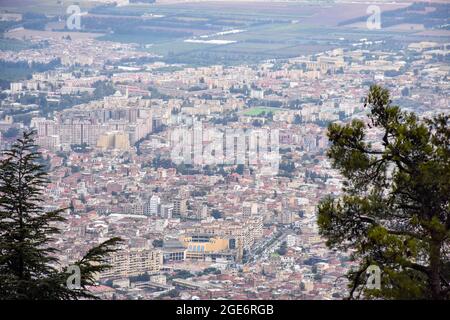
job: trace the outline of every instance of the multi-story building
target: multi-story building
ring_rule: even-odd
[[[150,215],[155,216],[157,216],[160,212],[160,197],[156,195],[152,195],[151,200],[150,198],[149,209],[150,209],[149,211]]]
[[[175,197],[173,208],[173,215],[186,216],[187,214],[187,203],[186,199],[178,197],[176,199]]]
[[[209,222],[203,223],[197,226],[190,227],[185,230],[186,236],[183,237],[182,241],[188,249],[186,255],[186,259],[205,259],[209,257],[213,259],[221,257],[238,261],[242,260],[244,250],[250,250],[257,240],[261,238],[263,234],[263,218],[258,216],[234,221]]]
[[[162,204],[160,208],[161,212],[161,216],[164,218],[168,219],[172,218],[173,212],[173,205],[171,204]]]
[[[257,215],[258,212],[258,208],[257,203],[244,202],[242,208],[242,212],[244,216],[248,216]]]
[[[158,273],[162,267],[163,261],[163,256],[160,250],[141,248],[130,248],[128,249],[121,249],[113,253],[111,253],[107,259],[106,263],[112,266],[110,269],[103,271],[100,275],[101,278],[123,277],[135,276],[147,273],[150,274]]]
[[[224,237],[216,236],[209,234],[196,233],[189,236],[182,237],[182,242],[187,249],[186,252],[186,259],[193,260],[205,260],[209,257],[213,261],[218,258],[225,258],[228,260],[238,259],[235,249],[235,242],[236,240],[232,237]]]
[[[131,101],[126,100],[97,102],[72,108],[59,114],[56,120],[49,120],[42,118],[33,118],[31,122],[31,127],[35,128],[38,133],[38,137],[45,137],[51,135],[60,135],[60,144],[86,144],[90,146],[97,146],[104,149],[128,149],[130,145],[143,138],[152,131],[152,112],[145,104],[135,99]]]

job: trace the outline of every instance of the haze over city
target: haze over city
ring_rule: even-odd
[[[45,245],[54,249],[47,264],[60,273],[67,266],[79,266],[89,249],[111,239],[120,239],[102,261],[110,267],[96,270],[83,287],[93,297],[110,300],[340,300],[350,298],[448,299],[450,223],[446,174],[448,144],[439,134],[448,135],[449,95],[450,4],[446,1],[262,1],[100,0],[90,1],[44,0],[0,1],[0,150],[11,150],[24,133],[31,132],[38,156],[37,160],[48,179],[38,197],[44,213],[60,209],[64,221],[56,219],[49,224],[59,229]],[[426,199],[399,200],[398,189],[420,183],[421,193],[443,192],[430,206],[436,217],[415,215],[415,206],[428,209]],[[441,171],[421,175],[405,159],[428,162],[426,168],[442,168],[440,187],[431,187],[427,179]],[[388,276],[397,271],[418,287],[414,294],[395,290],[397,278]],[[375,266],[385,291],[371,284],[367,287],[359,277]],[[412,112],[431,129],[420,139],[416,137],[416,118],[406,117]],[[374,200],[373,192],[392,186],[394,197],[383,203],[387,191]],[[0,197],[7,195],[8,174],[0,174]],[[349,215],[354,208],[361,214],[347,221],[338,214],[343,207]],[[440,243],[433,255],[421,242],[430,234],[430,244]],[[326,206],[326,199],[350,201],[341,207]],[[0,223],[8,223],[9,206],[1,207]],[[434,219],[440,220],[442,233],[426,228]],[[8,153],[2,153],[2,172],[9,170]],[[384,254],[390,250],[400,258],[390,263]],[[407,272],[407,268],[428,275],[428,280]],[[412,175],[409,184],[400,179],[400,173]],[[6,227],[0,227],[0,236],[10,240]],[[431,147],[409,151],[420,142]],[[378,227],[395,238],[383,237]],[[349,203],[357,195],[362,201]],[[0,259],[0,272],[6,272]]]

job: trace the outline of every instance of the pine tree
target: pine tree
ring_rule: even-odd
[[[105,263],[105,259],[108,254],[117,250],[116,246],[121,240],[117,238],[113,238],[91,249],[81,260],[74,263],[80,268],[81,282],[79,288],[71,289],[67,287],[66,283],[70,274],[66,273],[67,267],[61,268],[55,255],[58,251],[50,245],[60,230],[55,226],[65,220],[61,215],[64,210],[45,211],[43,207],[43,196],[48,179],[41,160],[41,155],[34,144],[33,132],[24,132],[22,137],[13,144],[10,149],[2,152],[0,163],[0,299],[65,299],[96,298],[88,291],[87,287],[95,284],[95,274],[110,267]]]
[[[352,251],[352,258],[360,265],[348,273],[350,284],[350,298],[421,299],[450,299],[450,293],[450,132],[448,115],[439,115],[429,119],[419,119],[416,114],[403,111],[397,106],[392,105],[388,90],[373,85],[366,99],[365,107],[370,109],[367,125],[359,119],[345,125],[333,123],[329,126],[328,135],[331,145],[328,154],[333,164],[345,178],[344,195],[338,199],[326,197],[318,206],[318,222],[321,235],[327,238],[327,245],[332,248]],[[367,287],[368,274],[366,270],[371,265],[379,266],[381,273],[381,289]],[[376,144],[368,142],[366,138],[369,130],[376,130],[381,138]]]

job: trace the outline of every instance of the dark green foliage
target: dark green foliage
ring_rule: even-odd
[[[172,298],[176,298],[180,296],[180,292],[176,289],[173,289],[167,292],[162,294],[158,297],[159,299],[167,297]]]
[[[153,240],[152,244],[155,248],[159,248],[163,247],[164,241],[161,239],[157,239]]]
[[[220,210],[214,209],[211,212],[211,216],[215,218],[215,219],[219,219],[222,218],[222,212],[218,211]]]
[[[284,255],[283,256],[287,253],[287,242],[285,241],[283,241],[278,250],[277,249],[277,253],[280,255]]]
[[[150,275],[148,273],[144,273],[136,276],[130,276],[129,279],[132,282],[146,282],[150,281]]]
[[[244,171],[244,167],[245,168],[243,164],[238,164],[235,170],[236,173],[240,175],[243,175]]]
[[[325,236],[329,247],[344,250],[351,249],[353,259],[359,263],[359,268],[350,272],[348,276],[351,281],[350,297],[401,299],[449,299],[450,261],[450,214],[449,210],[450,180],[450,143],[449,116],[440,115],[433,118],[420,120],[415,114],[401,111],[399,107],[391,105],[388,91],[378,86],[372,86],[365,105],[370,107],[368,126],[360,120],[354,120],[348,125],[330,124],[328,134],[331,144],[328,155],[345,178],[344,196],[340,199],[325,198],[320,204],[318,222],[321,235]],[[373,264],[381,268],[381,290],[366,289],[367,267]],[[366,141],[368,129],[378,130],[381,139],[376,147]]]
[[[212,274],[217,275],[221,274],[221,270],[213,267],[207,267],[209,268],[205,268],[204,270],[197,273],[197,276],[200,276]]]
[[[96,99],[103,99],[103,97],[111,95],[115,93],[115,90],[111,83],[109,83],[105,81],[98,81],[94,83],[93,86],[95,89],[93,94],[93,98]]]
[[[72,144],[71,146],[71,150],[76,153],[87,153],[91,151],[92,149],[86,144],[88,143],[84,143],[80,144]]]
[[[179,279],[177,278],[185,279],[190,278],[194,276],[190,271],[186,270],[179,270],[173,275],[172,279]]]
[[[86,288],[95,284],[95,274],[108,268],[104,259],[108,253],[115,251],[114,247],[121,239],[113,238],[93,248],[80,260],[74,263],[79,266],[81,273],[81,283],[80,288],[71,290],[67,286],[67,281],[70,274],[66,273],[67,267],[61,268],[55,256],[57,250],[51,247],[51,243],[59,232],[57,225],[65,220],[61,215],[63,209],[48,212],[43,209],[43,193],[46,192],[45,187],[48,182],[46,173],[42,164],[41,155],[34,144],[32,132],[24,132],[23,137],[19,139],[12,145],[11,149],[3,151],[0,163],[0,299],[30,299],[34,300],[49,299],[65,299],[94,298]]]
[[[284,174],[284,176],[292,177],[292,175],[295,171],[295,164],[291,161],[287,160],[283,160],[280,164],[279,168],[280,172]]]

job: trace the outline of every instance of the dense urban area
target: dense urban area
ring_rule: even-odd
[[[116,15],[122,8],[103,4],[81,17],[90,29],[82,31],[64,29],[64,21],[53,16],[49,22],[39,16],[4,8],[0,13],[2,36],[0,40],[0,146],[5,150],[24,130],[33,129],[50,178],[45,197],[46,209],[66,208],[60,234],[54,244],[60,261],[67,265],[80,258],[90,247],[116,235],[126,241],[108,259],[113,267],[98,275],[99,285],[91,289],[99,297],[111,299],[343,299],[347,293],[346,273],[354,264],[350,252],[337,252],[327,248],[316,224],[317,205],[324,196],[340,196],[344,182],[327,157],[327,127],[330,122],[347,122],[357,118],[367,121],[364,99],[372,83],[390,89],[392,102],[423,117],[449,112],[450,74],[449,55],[448,4],[443,4],[447,26],[442,29],[408,21],[398,29],[373,34],[353,32],[349,39],[336,33],[332,42],[318,43],[316,49],[295,54],[295,47],[286,55],[248,57],[241,62],[223,63],[219,51],[209,55],[207,64],[196,63],[202,56],[201,51],[187,54],[188,63],[183,62],[183,50],[164,53],[160,42],[153,44],[118,40],[118,32],[106,34],[102,31],[106,18],[94,25],[92,17]],[[222,47],[248,44],[245,27],[231,23],[221,31],[204,29],[204,34],[191,33],[178,35],[186,46]],[[164,19],[158,10],[151,14],[151,4],[145,4],[142,20]],[[416,12],[432,12],[433,6],[417,5]],[[366,5],[361,13],[346,23],[360,23],[357,17],[364,16]],[[34,24],[47,23],[44,30]]]

